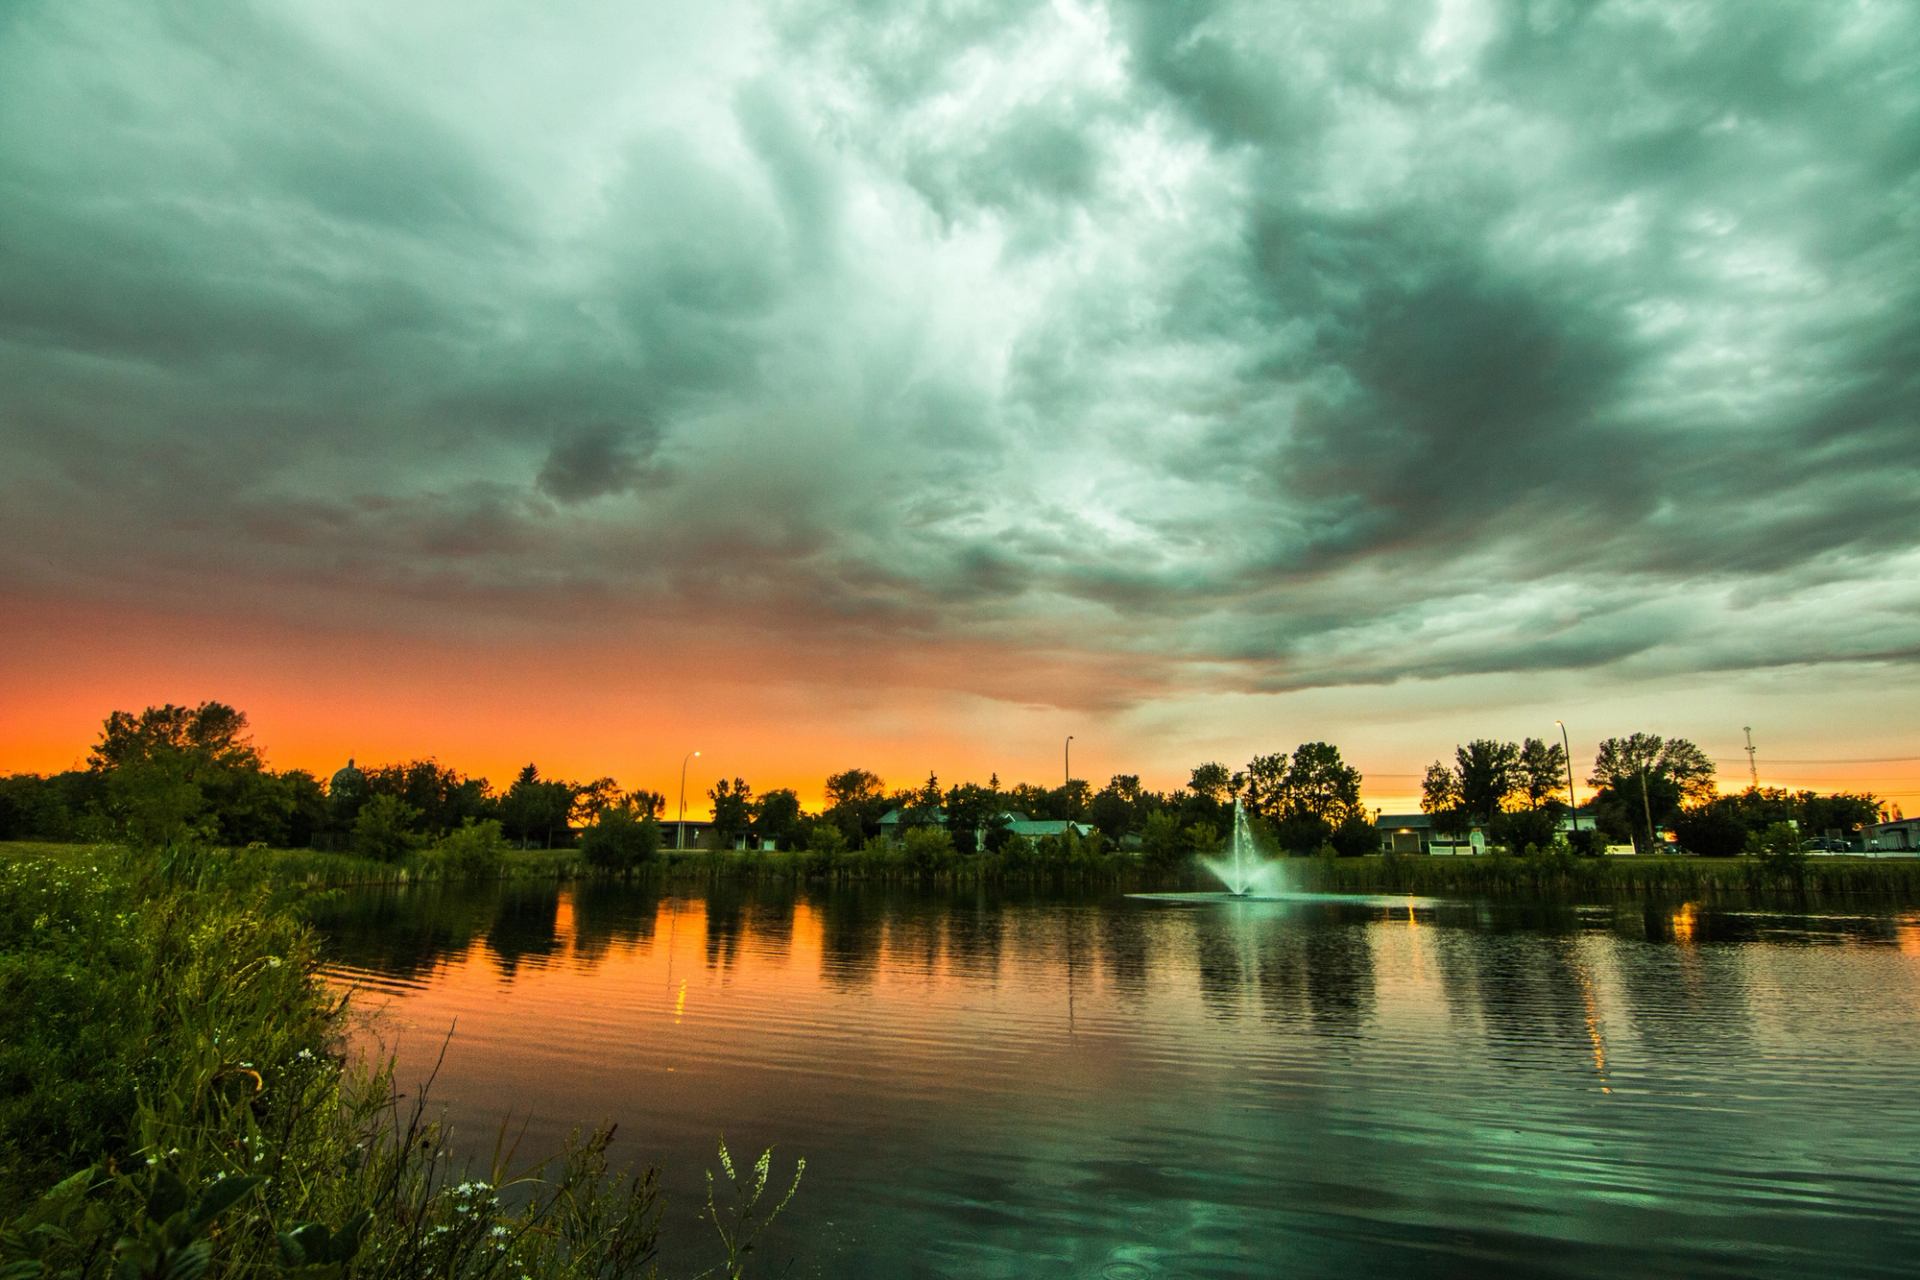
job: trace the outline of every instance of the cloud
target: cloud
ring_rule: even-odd
[[[1117,708],[1184,696],[1541,671],[1704,671],[1913,659],[1905,597],[1868,608],[1857,636],[1822,620],[1911,557],[1920,518],[1911,408],[1920,398],[1920,101],[1898,72],[1920,56],[1920,26],[1907,6],[1404,5],[1185,3],[730,4],[677,15],[588,0],[449,24],[444,7],[165,10],[76,0],[19,7],[0,53],[0,591],[139,606],[193,591],[223,607],[301,620],[354,601],[367,625],[455,635],[530,619],[623,619],[643,638],[687,626],[1003,698]]]
[[[655,478],[650,458],[657,445],[657,432],[622,432],[612,427],[602,426],[576,431],[553,445],[535,481],[538,488],[559,502],[573,504],[612,494],[630,493]]]

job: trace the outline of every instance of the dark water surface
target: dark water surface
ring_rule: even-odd
[[[695,1212],[715,1142],[809,1160],[801,1194],[758,1256],[762,1275],[851,1276],[1078,1277],[1915,1275],[1920,1246],[1920,912],[1863,907],[1812,914],[1717,912],[1689,905],[1532,909],[1398,899],[1292,903],[1198,903],[728,889],[681,897],[627,886],[385,890],[349,895],[322,914],[337,982],[362,987],[368,1039],[398,1053],[403,1084],[421,1078],[458,1022],[435,1091],[475,1150],[490,1149],[500,1119],[527,1124],[523,1149],[553,1147],[576,1124],[618,1120],[621,1151],[665,1168],[669,1265],[714,1261]]]

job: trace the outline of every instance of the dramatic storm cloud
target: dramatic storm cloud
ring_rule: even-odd
[[[725,670],[706,713],[756,701],[803,718],[933,696],[974,730],[1050,708],[1204,744],[1207,716],[1249,734],[1286,698],[1345,688],[1436,709],[1486,676],[1604,703],[1650,683],[1799,671],[1801,697],[1828,679],[1911,691],[1920,645],[1920,14],[1900,1],[1291,3],[807,0],[703,5],[21,0],[0,23],[0,591],[51,652],[110,618],[193,618],[272,638],[321,627],[374,644],[547,646],[656,707]],[[194,642],[155,622],[155,650]]]

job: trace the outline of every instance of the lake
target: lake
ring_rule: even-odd
[[[361,1049],[394,1052],[406,1087],[446,1056],[433,1090],[471,1152],[488,1152],[504,1119],[529,1151],[555,1148],[573,1126],[618,1121],[617,1155],[660,1163],[667,1196],[664,1261],[682,1275],[716,1258],[697,1211],[719,1137],[747,1159],[773,1145],[778,1170],[804,1154],[808,1170],[791,1210],[765,1238],[750,1274],[836,1277],[1701,1276],[1912,1275],[1920,1241],[1920,912],[1867,907],[1735,912],[1690,904],[1525,907],[1398,897],[1268,903],[719,886],[705,893],[583,883],[351,891],[318,913],[336,983],[359,989]]]

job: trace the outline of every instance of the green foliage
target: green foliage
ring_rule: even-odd
[[[712,806],[712,830],[715,844],[721,848],[731,848],[738,838],[746,834],[751,826],[753,810],[753,795],[751,787],[743,779],[736,777],[730,783],[725,779],[720,779],[708,793]]]
[[[430,861],[443,877],[451,878],[482,879],[498,877],[505,860],[507,845],[500,822],[492,819],[477,822],[469,818],[457,829],[442,837],[433,847]]]
[[[1713,857],[1733,857],[1745,851],[1750,832],[1748,826],[1737,813],[1722,805],[1711,804],[1682,812],[1672,823],[1677,840],[1683,848],[1697,855]]]
[[[252,859],[178,859],[171,875],[154,858],[117,855],[99,862],[31,857],[0,861],[0,1277],[134,1280],[263,1277],[481,1280],[524,1275],[573,1280],[620,1280],[649,1274],[657,1240],[656,1179],[651,1171],[617,1177],[608,1162],[608,1132],[578,1138],[552,1160],[516,1170],[497,1160],[479,1176],[455,1171],[446,1130],[428,1121],[424,1094],[402,1111],[388,1073],[353,1074],[336,1051],[343,1007],[316,978],[312,938],[296,919],[251,882]],[[728,1276],[740,1276],[757,1233],[789,1203],[794,1187],[768,1208],[764,1157],[751,1178],[734,1178],[733,1211],[717,1215]]]
[[[1747,852],[1758,859],[1769,872],[1798,885],[1804,878],[1808,858],[1802,847],[1801,833],[1794,825],[1784,822],[1776,822],[1750,834],[1747,843]]]
[[[922,826],[905,831],[901,841],[907,868],[914,875],[931,876],[951,866],[955,859],[956,852],[953,840],[945,828],[936,826]]]
[[[1192,846],[1183,832],[1174,813],[1163,810],[1148,816],[1142,835],[1142,857],[1144,865],[1151,871],[1164,874],[1183,864],[1192,855]]]
[[[603,871],[625,874],[650,862],[659,851],[661,843],[660,828],[651,813],[643,814],[631,806],[621,805],[604,809],[581,838],[581,853],[589,864]]]
[[[1488,829],[1489,838],[1495,844],[1514,854],[1545,851],[1556,843],[1560,835],[1557,813],[1554,809],[1538,808],[1502,811],[1495,814]]]
[[[1360,813],[1351,813],[1333,829],[1328,841],[1339,857],[1357,857],[1378,852],[1380,844],[1380,836],[1373,823]]]
[[[352,844],[354,852],[360,856],[387,863],[396,862],[420,846],[422,842],[415,825],[420,816],[418,811],[395,795],[375,795],[361,807],[353,825]]]
[[[723,1210],[716,1197],[716,1181],[711,1170],[706,1173],[705,1218],[714,1228],[724,1248],[726,1260],[721,1273],[729,1280],[739,1280],[744,1274],[746,1260],[761,1233],[787,1208],[799,1188],[806,1166],[804,1158],[797,1160],[791,1182],[777,1200],[763,1207],[770,1186],[772,1149],[764,1150],[749,1174],[738,1173],[723,1139],[718,1145],[718,1156],[728,1188],[727,1204]]]

